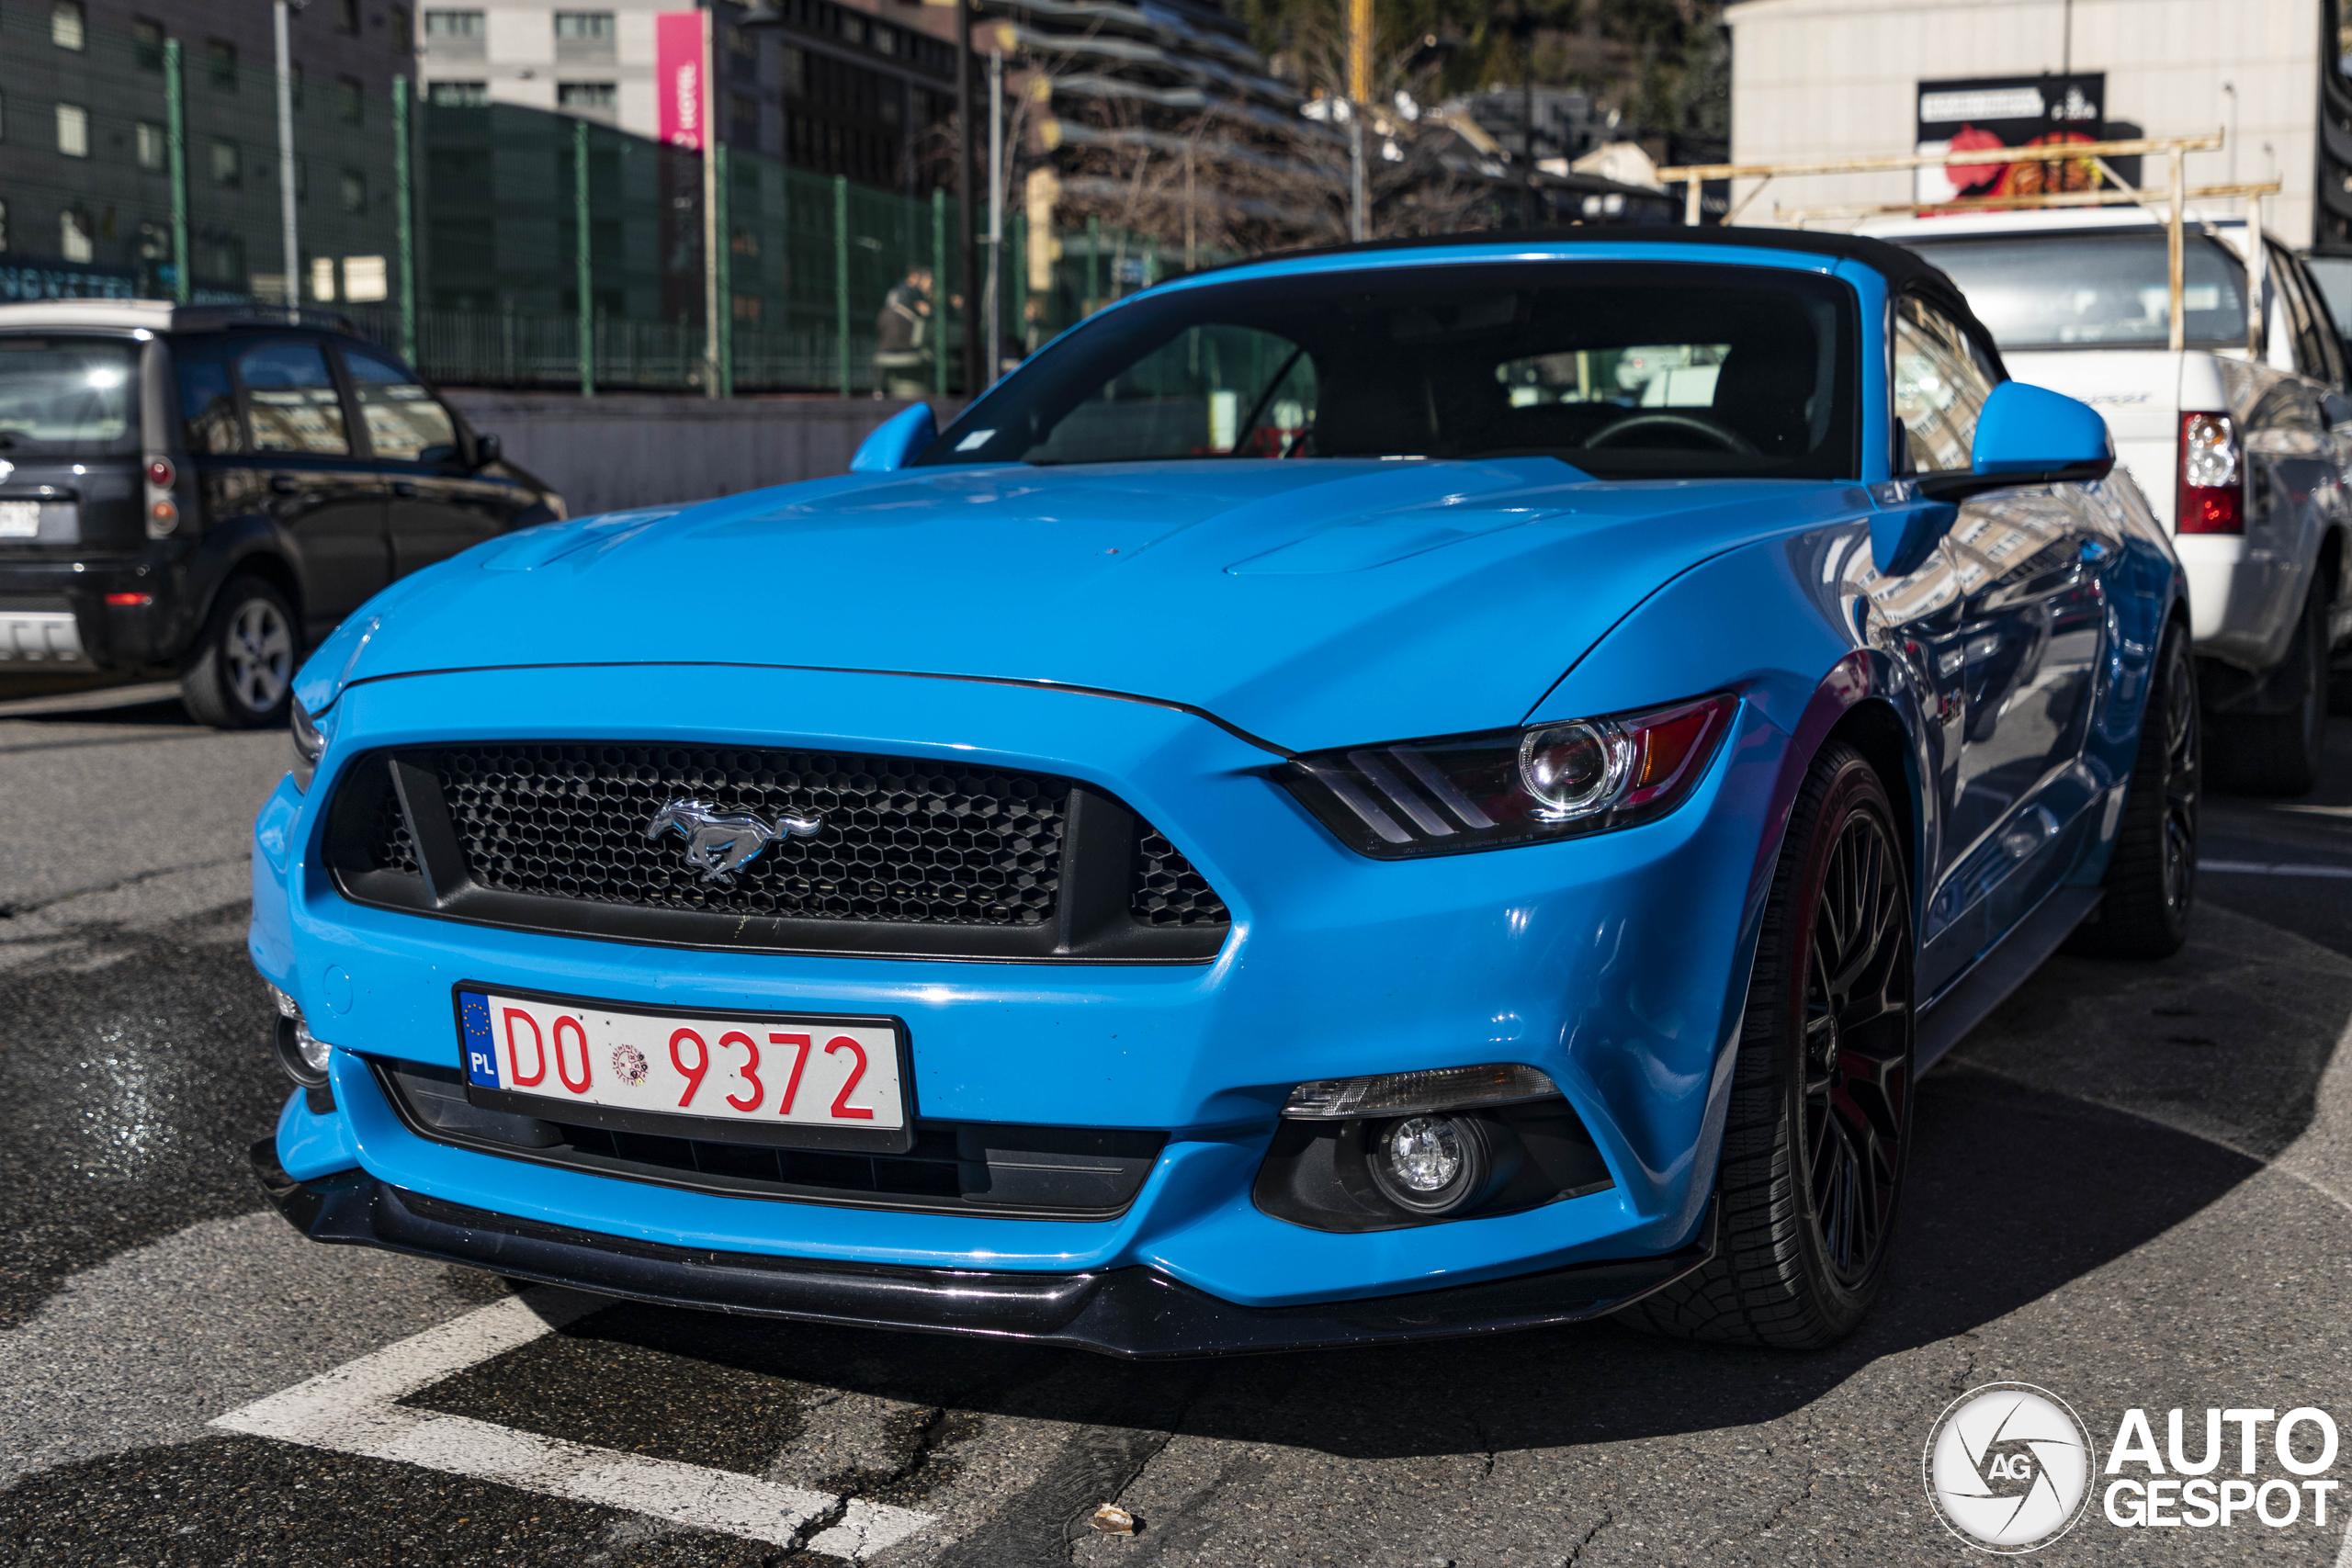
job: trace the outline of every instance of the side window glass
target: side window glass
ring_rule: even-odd
[[[379,459],[437,463],[448,461],[458,455],[454,421],[445,406],[408,371],[382,358],[348,347],[343,351],[375,456]]]
[[[1905,429],[1912,472],[1965,471],[1971,467],[1973,434],[1981,409],[1994,384],[1982,362],[1982,352],[1951,319],[1914,298],[1899,299],[1894,319],[1893,410]]]
[[[175,365],[186,448],[193,455],[231,455],[243,449],[243,429],[237,417],[234,396],[227,367],[218,359],[177,357]]]
[[[341,403],[321,346],[315,343],[284,342],[266,344],[248,351],[238,360],[238,374],[245,388],[254,450],[344,456],[351,451]]]

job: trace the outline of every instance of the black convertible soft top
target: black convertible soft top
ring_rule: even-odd
[[[1182,276],[1200,276],[1230,268],[1316,256],[1537,242],[1550,243],[1680,244],[1799,252],[1857,261],[1882,274],[1893,288],[1924,295],[1975,330],[1982,344],[1992,353],[1992,336],[1976,320],[1964,297],[1947,274],[1916,252],[1874,237],[1827,231],[1755,227],[1567,225],[1549,228],[1472,231],[1432,236],[1390,239],[1301,249],[1250,257]]]

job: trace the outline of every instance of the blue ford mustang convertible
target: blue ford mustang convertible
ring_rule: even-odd
[[[2194,877],[2199,760],[2180,568],[2089,409],[2018,383],[1941,273],[1878,242],[1777,231],[1620,231],[1376,245],[1252,263],[1170,282],[1097,313],[937,432],[920,408],[877,431],[847,475],[679,509],[601,515],[511,535],[401,581],[343,626],[299,677],[295,765],[259,814],[251,956],[278,997],[277,1058],[300,1085],[254,1163],[303,1231],[622,1296],[779,1317],[1032,1338],[1146,1357],[1469,1333],[1618,1313],[1664,1333],[1809,1348],[1851,1329],[1883,1286],[1922,1070],[2056,947],[2158,957],[2182,942]]]

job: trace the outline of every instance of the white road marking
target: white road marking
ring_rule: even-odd
[[[396,1401],[611,1304],[608,1298],[544,1286],[483,1307],[215,1418],[216,1427],[365,1457],[391,1460],[775,1544],[855,1559],[892,1544],[936,1522],[933,1515],[774,1484],[731,1472],[595,1448],[467,1418],[401,1407]],[[839,1510],[839,1520],[808,1539],[800,1539],[809,1523]]]
[[[2218,860],[2199,861],[2199,870],[2212,873],[2337,879],[2352,879],[2352,866]]]

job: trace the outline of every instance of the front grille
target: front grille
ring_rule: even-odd
[[[910,1149],[896,1156],[783,1147],[731,1140],[728,1125],[684,1117],[628,1115],[630,1122],[665,1124],[665,1131],[591,1125],[477,1104],[457,1069],[371,1057],[376,1081],[408,1130],[432,1141],[539,1164],[730,1196],[1033,1219],[1098,1220],[1114,1218],[1131,1204],[1167,1140],[1161,1133],[979,1123],[919,1122]],[[495,1095],[503,1105],[530,1100],[530,1096]]]
[[[345,894],[357,901],[492,924],[688,946],[944,957],[1197,962],[1214,955],[1231,922],[1224,902],[1162,833],[1109,795],[1056,776],[891,756],[617,743],[521,743],[425,748],[363,756],[346,772],[330,816],[329,862]],[[709,874],[689,863],[683,833],[648,831],[663,807],[681,800],[762,822],[817,818],[814,834],[779,834],[745,863]]]
[[[1006,926],[1039,926],[1054,918],[1068,784],[1063,780],[984,771],[953,773],[919,760],[846,755],[618,746],[518,746],[441,750],[432,754],[472,882],[487,889],[654,908],[782,917]],[[772,821],[784,814],[820,813],[829,828],[815,837],[777,840],[725,882],[707,882],[684,861],[676,833],[649,839],[646,826],[667,802],[690,797]]]

